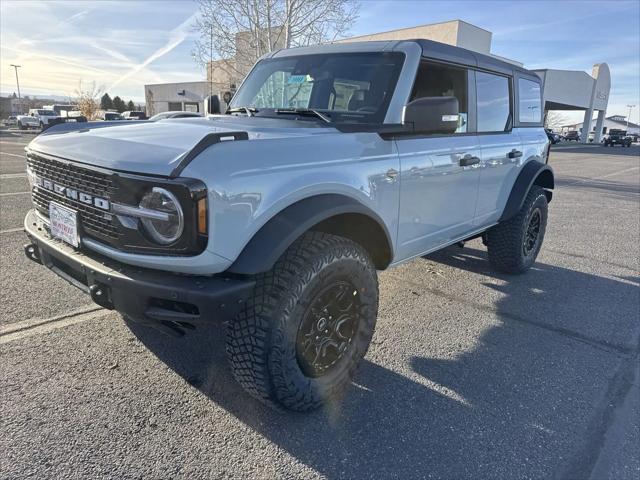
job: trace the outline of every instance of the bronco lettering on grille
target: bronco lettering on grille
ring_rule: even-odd
[[[110,210],[110,202],[106,199],[98,197],[55,183],[50,180],[37,176],[35,178],[35,185],[54,192],[60,195],[64,195],[68,198],[108,211]]]

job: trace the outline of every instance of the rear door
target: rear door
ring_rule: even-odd
[[[477,71],[475,76],[477,103],[477,129],[481,152],[481,163],[475,224],[479,226],[495,223],[499,219],[522,161],[522,144],[520,136],[513,129],[513,91],[512,80],[509,76]]]
[[[456,133],[449,135],[438,135],[406,137],[398,137],[396,141],[400,157],[400,201],[398,243],[398,258],[403,259],[418,255],[459,238],[472,231],[479,175],[480,147],[477,136],[469,131],[470,115],[469,105],[474,105],[471,86],[472,73],[466,68],[428,61],[424,61],[419,68],[411,100],[424,97],[453,96],[459,100],[460,124]]]

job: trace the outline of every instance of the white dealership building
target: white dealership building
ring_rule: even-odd
[[[614,115],[605,118],[602,124],[601,133],[603,135],[607,134],[610,130],[614,129],[626,131],[631,135],[640,135],[640,125],[627,121],[627,117],[622,115]],[[576,131],[583,132],[583,122],[565,125],[561,126],[561,133],[565,133],[569,131]],[[595,132],[597,120],[593,118],[591,132]]]
[[[536,70],[543,83],[544,110],[577,110],[584,111],[584,123],[588,124],[586,129],[582,129],[582,141],[587,143],[589,132],[595,129],[598,142],[605,126],[605,116],[608,103],[611,83],[609,69],[606,63],[594,64],[591,72],[550,69]],[[170,110],[186,110],[204,112],[205,98],[211,93],[220,96],[222,109],[227,108],[222,98],[229,98],[250,68],[250,62],[243,61],[246,56],[241,53],[248,44],[246,34],[242,32],[236,36],[237,57],[210,62],[207,69],[207,80],[183,83],[145,85],[145,96],[148,115]],[[484,29],[461,20],[454,20],[446,22],[424,25],[342,39],[338,42],[349,42],[383,40],[404,40],[420,38],[427,39],[464,48],[488,55],[522,66],[522,63],[496,55],[491,51],[492,33]],[[595,113],[596,119],[592,120]]]

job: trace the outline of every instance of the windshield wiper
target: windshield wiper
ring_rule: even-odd
[[[251,117],[256,113],[259,111],[255,108],[253,107],[249,107],[243,106],[242,107],[238,107],[230,108],[226,110],[225,114],[238,113],[245,113],[248,115],[247,116]]]
[[[285,109],[275,109],[275,113],[280,114],[289,114],[306,115],[310,115],[315,116],[320,119],[327,123],[331,123],[331,119],[326,115],[318,111],[313,109],[303,108],[289,108]]]

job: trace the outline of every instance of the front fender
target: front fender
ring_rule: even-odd
[[[248,141],[224,142],[204,151],[186,167],[182,175],[200,179],[206,184],[209,192],[210,217],[210,232],[208,249],[234,262],[258,231],[285,209],[308,198],[335,194],[350,200],[346,203],[362,205],[379,217],[387,230],[394,246],[397,233],[397,214],[399,206],[399,181],[386,175],[390,169],[399,170],[399,160],[394,142],[387,142],[374,133],[336,133],[283,138],[261,138]]]
[[[253,274],[268,271],[293,242],[313,227],[320,224],[325,220],[345,214],[353,214],[362,215],[371,219],[382,229],[386,238],[386,247],[391,249],[391,237],[382,220],[376,213],[352,198],[335,194],[326,194],[307,198],[287,207],[266,223],[252,238],[242,251],[237,259],[228,270],[230,273]]]

